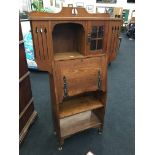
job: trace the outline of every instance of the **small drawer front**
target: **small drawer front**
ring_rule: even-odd
[[[102,57],[94,57],[96,58],[91,58],[79,59],[64,61],[58,61],[56,64],[57,80],[58,78],[57,84],[59,97],[62,102],[63,97],[72,96],[85,92],[91,91],[95,91],[99,89],[102,89],[102,83],[101,85],[103,78],[103,68]]]

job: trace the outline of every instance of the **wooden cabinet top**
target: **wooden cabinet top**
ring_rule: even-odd
[[[111,17],[110,16],[108,13],[101,13],[97,14],[95,13],[91,14],[86,11],[85,8],[75,8],[67,7],[63,7],[61,11],[58,13],[52,13],[42,12],[38,12],[34,11],[29,13],[29,20],[62,20],[60,21],[65,20],[122,20],[122,19]]]

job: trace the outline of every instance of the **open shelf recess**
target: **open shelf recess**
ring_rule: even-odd
[[[95,109],[103,107],[103,103],[98,99],[92,96],[80,96],[82,97],[75,98],[65,101],[64,102],[60,104],[60,110],[59,117],[62,118],[70,116],[76,114],[86,111]]]
[[[88,111],[78,114],[68,117],[61,119],[60,120],[61,135],[64,139],[65,138],[69,136],[78,132],[80,132],[89,128],[95,128],[100,127],[101,123],[102,124],[100,120],[98,118],[94,113],[90,111]]]

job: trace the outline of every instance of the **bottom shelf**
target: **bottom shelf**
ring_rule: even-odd
[[[65,138],[75,133],[91,128],[100,127],[101,123],[102,124],[100,120],[98,118],[94,113],[90,111],[88,111],[78,114],[68,117],[61,119],[60,120],[61,137],[64,138]]]

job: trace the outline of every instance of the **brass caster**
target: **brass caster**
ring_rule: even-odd
[[[102,135],[102,129],[98,129],[98,134],[101,135]]]
[[[62,146],[59,146],[58,149],[60,152],[62,150]]]

